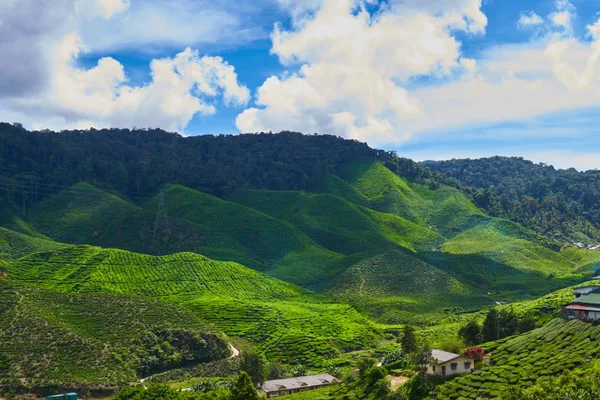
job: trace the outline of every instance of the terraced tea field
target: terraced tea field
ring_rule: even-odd
[[[600,357],[600,326],[574,320],[569,322],[559,319],[555,319],[543,327],[522,335],[502,340],[498,343],[492,341],[484,346],[485,351],[491,354],[491,364],[471,374],[458,377],[438,387],[437,399],[441,400],[450,399],[459,399],[496,398],[501,396],[510,384],[525,387],[533,385],[540,377],[557,375]]]
[[[120,250],[109,250],[88,246],[73,246],[66,249],[36,253],[5,264],[11,279],[63,292],[93,293],[103,292],[151,297],[184,305],[229,335],[242,337],[252,341],[272,360],[295,360],[313,364],[323,363],[323,357],[330,357],[348,349],[356,349],[372,343],[377,334],[366,317],[347,305],[333,303],[321,296],[317,296],[301,288],[231,262],[219,262],[191,253],[183,253],[159,257],[142,255]]]
[[[183,307],[150,299],[104,293],[62,293],[22,284],[0,277],[0,344],[0,386],[3,392],[58,387],[101,389],[113,388],[138,380],[145,362],[155,355],[151,338],[160,332],[187,332],[200,338],[205,344],[202,361],[222,359],[230,355],[225,337],[211,328],[196,314]],[[177,354],[177,344],[173,344],[172,354]],[[173,366],[183,361],[173,358]]]
[[[413,322],[430,323],[437,318],[443,318],[447,315],[441,312],[442,308],[451,306],[457,309],[477,309],[483,306],[492,304],[492,299],[481,290],[464,284],[448,273],[417,258],[413,254],[394,251],[359,262],[347,270],[338,280],[330,292],[333,297],[353,304],[366,311],[381,323],[404,323]]]

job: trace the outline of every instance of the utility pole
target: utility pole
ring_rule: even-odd
[[[159,196],[159,203],[155,222],[153,239],[155,239],[160,225],[161,225],[161,215],[163,216],[162,221],[166,226],[169,233],[171,233],[168,219],[164,202],[164,193],[161,189]]]

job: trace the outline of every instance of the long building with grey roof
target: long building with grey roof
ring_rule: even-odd
[[[272,380],[264,382],[260,389],[266,394],[266,398],[272,398],[280,396],[318,388],[334,384],[339,382],[336,378],[328,374],[319,374],[321,375],[304,376],[284,379]]]

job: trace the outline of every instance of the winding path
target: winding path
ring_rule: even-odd
[[[229,342],[228,345],[231,350],[232,353],[230,357],[228,358],[232,359],[240,356],[240,350],[233,345],[233,344]],[[155,375],[152,375],[145,378],[140,379],[140,383],[143,384],[144,384],[146,380],[151,378]],[[187,388],[185,389],[181,389],[184,390],[191,390],[191,388]]]

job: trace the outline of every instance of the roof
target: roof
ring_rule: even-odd
[[[467,356],[462,356],[458,354],[452,353],[437,349],[433,349],[432,352],[432,356],[436,361],[437,359],[437,364],[439,364],[447,362],[456,358],[463,357],[472,358]]]
[[[316,375],[274,380],[264,382],[260,389],[267,393],[293,389],[306,388],[326,385],[338,382],[336,378],[329,374],[319,374],[321,375]]]
[[[580,297],[575,299],[571,304],[585,304],[596,305],[600,305],[600,293],[594,292],[596,293],[591,293]]]
[[[600,311],[600,307],[596,306],[592,306],[579,304],[573,304],[566,306],[566,309],[574,310],[593,311]]]

